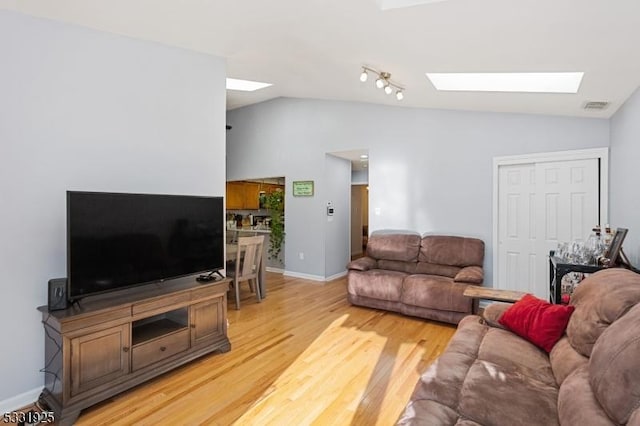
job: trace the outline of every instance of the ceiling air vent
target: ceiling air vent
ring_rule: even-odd
[[[587,110],[602,110],[606,108],[609,104],[609,102],[605,101],[589,101],[584,104],[584,109]]]

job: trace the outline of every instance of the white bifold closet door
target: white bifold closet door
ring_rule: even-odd
[[[566,242],[578,239],[584,240],[599,221],[599,168],[597,159],[545,162],[500,166],[498,172],[498,288],[525,291],[547,300],[549,290],[548,255],[550,250],[556,249],[558,242]]]

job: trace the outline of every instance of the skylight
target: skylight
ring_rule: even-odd
[[[261,89],[271,86],[273,84],[260,82],[239,79],[227,78],[226,81],[226,90],[249,91],[253,91]]]
[[[584,72],[547,72],[543,73],[426,73],[426,75],[437,90],[446,91],[468,91],[546,93],[577,93],[583,77]]]

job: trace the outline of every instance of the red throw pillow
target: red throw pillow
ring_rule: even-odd
[[[498,322],[513,332],[545,350],[549,353],[555,344],[562,336],[575,307],[570,305],[554,305],[526,293],[525,296],[504,312]]]

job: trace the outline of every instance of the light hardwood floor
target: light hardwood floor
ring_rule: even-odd
[[[189,425],[205,424],[214,425],[357,425],[393,425],[405,406],[422,371],[444,348],[455,330],[454,326],[411,318],[376,310],[351,306],[346,299],[346,278],[324,284],[268,273],[266,299],[259,303],[244,285],[241,310],[229,309],[229,335],[233,349],[227,353],[207,356],[84,411],[77,422],[79,426],[144,424]]]

